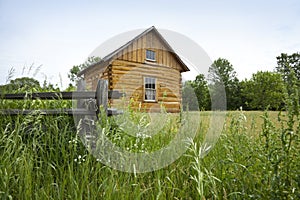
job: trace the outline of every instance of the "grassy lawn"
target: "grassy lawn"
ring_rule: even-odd
[[[211,112],[190,113],[195,123],[188,126],[197,132],[194,139],[187,141],[188,149],[180,158],[171,164],[161,169],[145,173],[129,173],[115,170],[97,161],[95,157],[89,153],[77,135],[73,119],[66,116],[49,117],[41,116],[18,116],[12,117],[0,116],[0,198],[5,199],[300,199],[300,161],[299,116],[292,117],[287,113],[278,120],[278,112],[242,111],[231,111],[226,113],[225,123],[219,138],[214,138],[215,146],[206,156],[202,157],[205,134],[213,124],[210,123],[212,118]],[[125,127],[120,126],[114,129],[113,120],[102,121],[105,133],[115,144],[125,147],[134,152],[154,151],[168,144],[175,136],[182,121],[178,121],[178,116],[172,116],[170,120],[160,119],[155,122],[158,126],[148,125],[153,129],[157,129],[158,134],[152,137],[137,141],[134,135],[126,136],[126,128],[130,127],[124,118],[115,119],[120,125],[122,121],[127,124]],[[125,116],[135,122],[131,127],[145,127],[149,118],[145,118],[142,113],[131,113],[132,116]],[[143,129],[132,128],[131,132],[135,133]]]

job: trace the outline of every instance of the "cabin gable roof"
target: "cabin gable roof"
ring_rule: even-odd
[[[170,52],[176,61],[180,64],[181,68],[180,72],[185,72],[190,70],[169,44],[153,25],[152,26],[141,33],[128,42],[123,45],[105,56],[98,62],[89,66],[78,73],[78,77],[84,74],[96,66],[103,70],[114,60],[118,57],[118,54],[127,48],[133,43],[138,40],[150,33],[150,32],[155,34],[161,43],[166,49],[166,50]]]

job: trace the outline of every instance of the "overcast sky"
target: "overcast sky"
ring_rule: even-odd
[[[204,49],[212,60],[222,57],[228,59],[233,65],[240,79],[250,78],[252,74],[259,70],[267,70],[272,71],[276,65],[276,56],[283,52],[292,53],[300,51],[300,0],[290,0],[280,1],[276,0],[228,1],[165,1],[99,1],[30,1],[0,0],[0,85],[5,84],[9,70],[13,67],[15,71],[14,77],[33,76],[41,81],[46,78],[53,83],[60,85],[60,76],[64,87],[68,85],[67,73],[72,66],[82,63],[96,47],[117,34],[135,29],[146,29],[153,25],[159,29],[168,29],[182,34],[194,41]],[[42,64],[39,71],[35,76],[35,69]],[[28,70],[33,63],[33,70]]]

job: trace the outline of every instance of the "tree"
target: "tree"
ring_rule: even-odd
[[[5,85],[1,86],[1,90],[8,92],[16,92],[16,91],[20,92],[24,92],[37,91],[41,89],[41,87],[39,81],[33,78],[25,77],[21,77],[23,78],[17,78],[13,80],[10,80],[10,83]]]
[[[198,74],[200,75],[197,75],[195,80],[192,82],[192,86],[196,95],[200,111],[201,110],[209,110],[211,105],[210,102],[210,96],[207,84],[207,80],[206,82],[205,77],[203,74]]]
[[[300,53],[297,52],[290,55],[283,53],[279,56],[277,58],[277,62],[278,66],[276,68],[277,72],[279,72],[282,76],[286,85],[288,95],[292,95],[294,92],[294,86],[293,81],[294,81],[291,75],[293,73],[297,81],[296,82],[296,87],[298,91],[299,94],[300,92]],[[300,104],[300,99],[299,102]]]
[[[239,81],[232,65],[229,61],[225,59],[220,58],[216,60],[215,60],[209,69],[209,76],[210,86],[212,90],[212,94],[213,98],[220,101],[225,98],[227,103],[227,108],[231,110],[237,109],[241,104],[240,92],[240,88]],[[226,94],[222,94],[224,89]]]
[[[284,83],[282,78],[279,73],[271,72],[267,72],[260,71],[252,75],[252,77],[249,81],[245,80],[242,85],[243,85],[242,90],[242,95],[246,101],[245,103],[249,109],[254,110],[265,110],[267,107],[271,110],[278,110],[284,106]]]
[[[79,65],[75,65],[71,68],[69,72],[68,77],[69,78],[71,82],[70,87],[80,79],[80,77],[78,77],[78,73],[84,69],[90,66],[91,65],[92,65],[101,61],[101,58],[100,57],[96,57],[92,56],[93,57],[89,57],[84,63]]]
[[[251,100],[250,96],[247,93],[249,92],[247,91],[250,86],[249,85],[250,81],[246,79],[240,82],[240,87],[241,101],[241,105],[243,110],[253,110],[253,109],[249,104],[249,103]]]
[[[207,80],[206,82],[205,77],[203,74],[198,74],[200,75],[197,75],[194,81],[189,80],[184,83],[183,91],[182,96],[183,94],[183,109],[185,110],[189,109],[190,110],[209,110],[211,105],[210,102],[210,96],[207,84]]]
[[[282,74],[285,81],[287,81],[288,77],[288,76],[291,72],[291,70],[293,70],[299,82],[300,80],[300,53],[297,52],[290,55],[283,53],[279,56],[277,58],[277,64],[278,66],[276,68],[277,72],[281,73]]]
[[[193,81],[189,81],[191,80],[184,82],[182,93],[182,102],[183,110],[188,110],[195,111],[199,110],[198,102],[195,93],[194,89],[192,85],[193,85]]]

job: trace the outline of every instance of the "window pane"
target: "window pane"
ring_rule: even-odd
[[[151,92],[151,99],[154,100],[155,100],[155,91],[153,89]]]
[[[145,100],[155,100],[155,91],[150,90],[146,90],[145,93]]]
[[[152,51],[152,56],[151,54],[152,60],[155,60],[155,53],[156,52]]]
[[[153,100],[154,100],[154,95],[153,91],[150,91],[150,99]]]
[[[155,91],[153,90],[146,90],[145,100],[155,100]]]
[[[145,100],[151,100],[155,101],[156,99],[156,78],[146,77],[145,76],[144,80],[145,98],[144,96]]]
[[[146,59],[155,60],[155,52],[151,50],[146,50]]]

